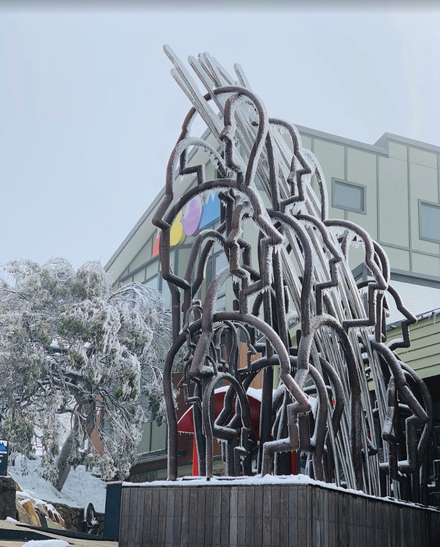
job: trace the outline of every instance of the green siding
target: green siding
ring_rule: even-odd
[[[440,374],[440,320],[437,321],[435,315],[421,320],[410,328],[411,343],[411,347],[407,349],[403,348],[397,352],[402,360],[412,367],[422,378],[428,378]],[[401,332],[399,328],[388,330],[388,341],[401,337]]]

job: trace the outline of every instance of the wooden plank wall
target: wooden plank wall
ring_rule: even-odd
[[[123,485],[122,491],[119,547],[301,547],[440,547],[440,512],[428,509],[375,499],[313,485],[290,484],[232,485],[225,483],[214,485],[178,485],[171,483],[165,486],[143,486]]]

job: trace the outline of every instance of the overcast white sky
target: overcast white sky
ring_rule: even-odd
[[[100,259],[105,264],[162,187],[167,159],[179,134],[181,123],[190,105],[169,73],[171,66],[161,47],[167,42],[182,59],[207,50],[232,72],[234,61],[242,65],[256,93],[264,100],[270,116],[371,144],[387,131],[440,146],[440,11],[432,5],[410,13],[404,7],[350,11],[341,4],[326,12],[322,6],[310,11],[297,5],[288,10],[279,5],[270,12],[241,3],[233,12],[226,2],[222,11],[202,12],[196,4],[183,12],[165,1],[152,7],[140,4],[116,4],[115,10],[92,4],[92,9],[72,8],[55,11],[52,4],[38,4],[31,10],[28,3],[0,4],[0,265],[14,258],[29,258],[41,263],[56,255],[66,257],[76,268],[88,260]]]

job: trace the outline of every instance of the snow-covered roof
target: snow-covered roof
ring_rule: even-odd
[[[414,315],[420,318],[433,312],[440,309],[440,288],[392,280],[391,284],[399,293],[406,308]],[[387,321],[388,325],[405,319],[397,309],[392,298],[388,298],[390,309],[390,315]]]

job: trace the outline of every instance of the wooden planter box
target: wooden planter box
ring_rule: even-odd
[[[258,482],[233,480],[160,482],[139,485],[124,483],[122,489],[119,547],[175,546],[190,547],[228,546],[245,547],[433,547],[440,546],[440,512],[435,509],[382,499],[328,487],[322,484],[304,483],[287,479],[270,482],[265,479]]]

